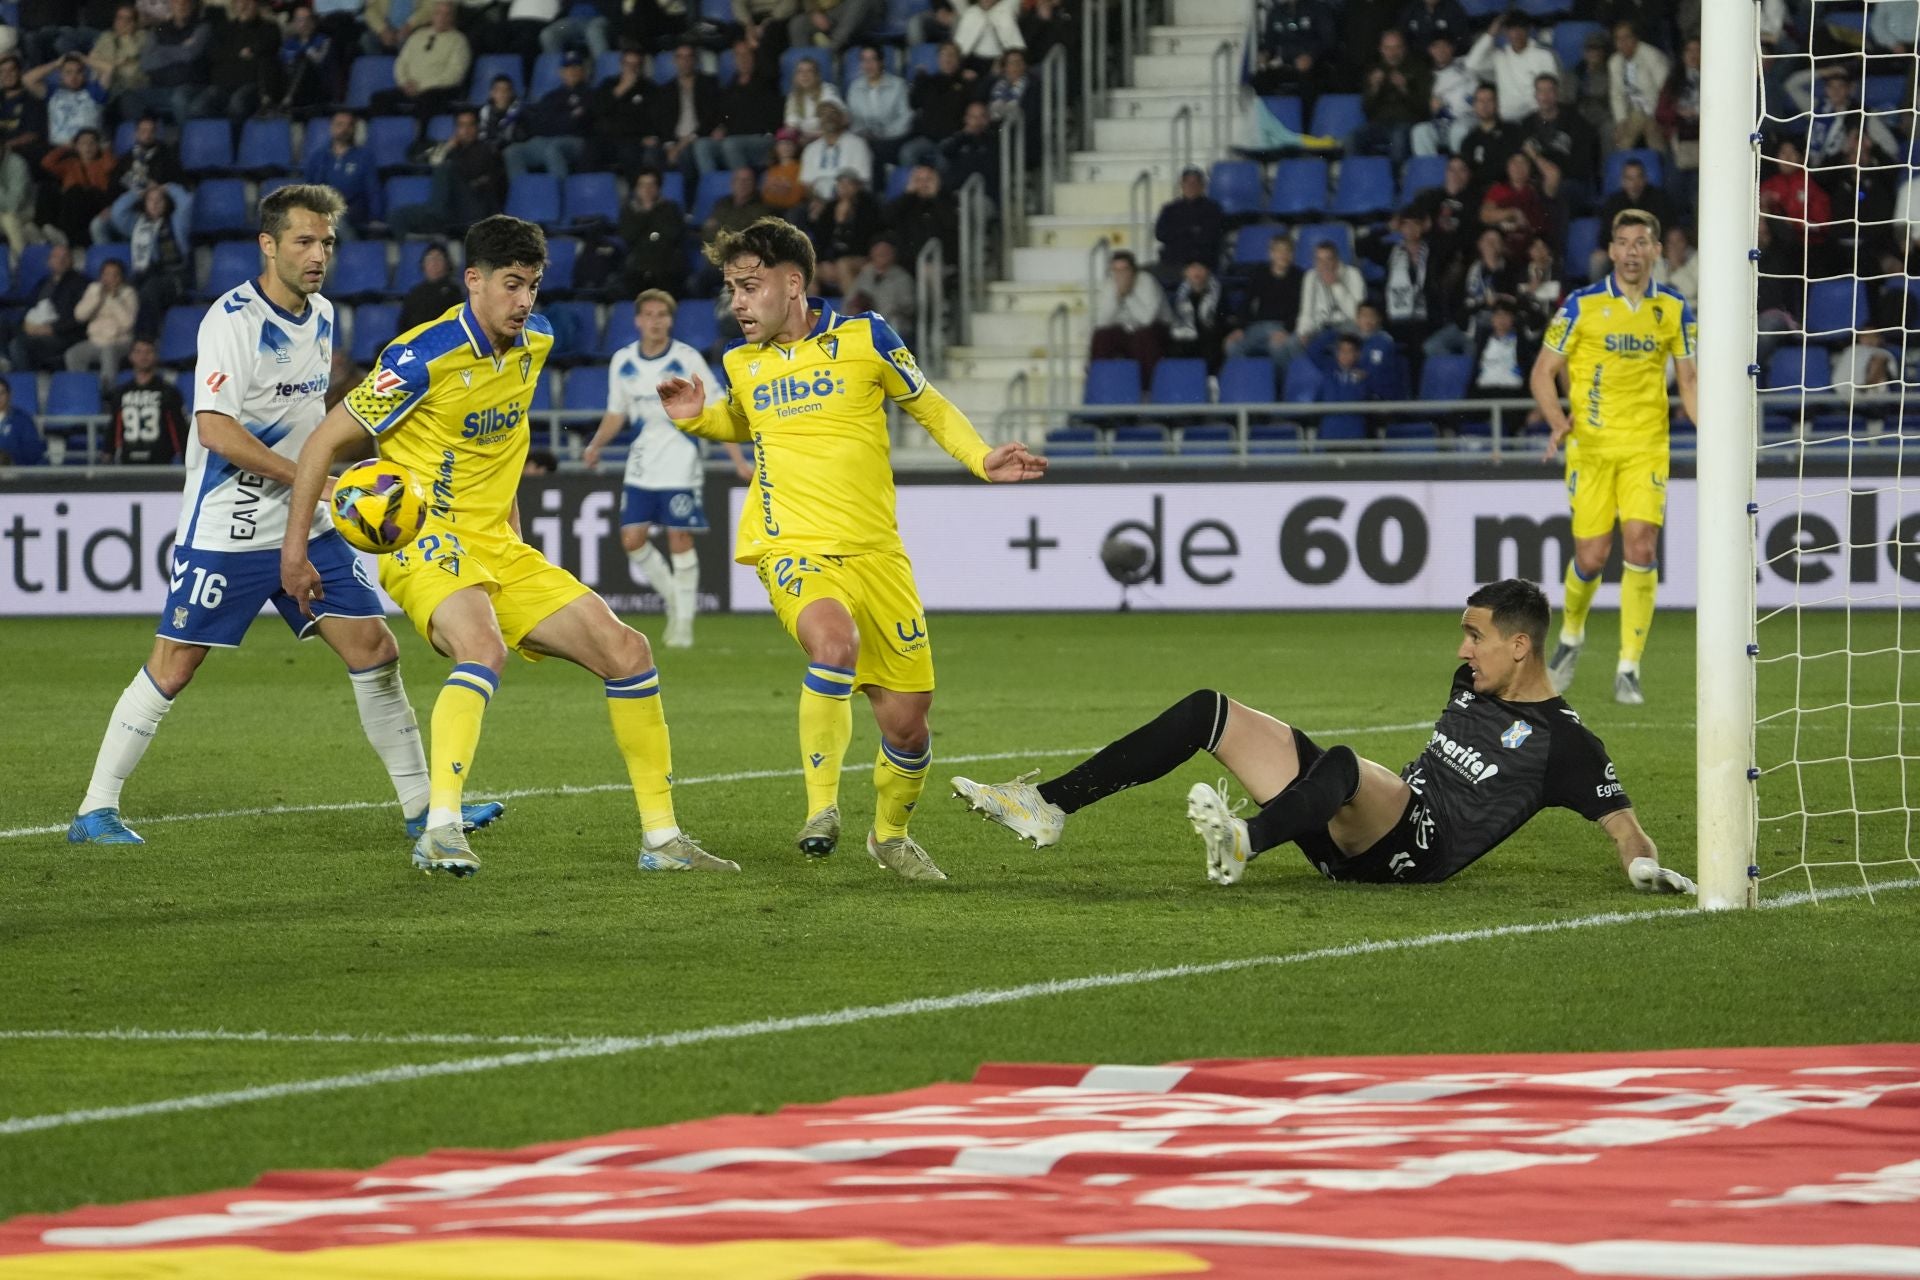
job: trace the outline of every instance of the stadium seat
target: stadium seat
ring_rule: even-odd
[[[1280,124],[1295,133],[1305,133],[1302,98],[1292,95],[1274,95],[1262,97],[1261,102]]]
[[[621,69],[621,52],[618,48],[608,50],[597,58],[592,71],[593,83],[597,85],[609,80],[617,80]]]
[[[1612,193],[1621,187],[1620,173],[1628,162],[1638,160],[1645,166],[1649,185],[1663,186],[1664,169],[1660,153],[1650,149],[1641,148],[1615,151],[1608,155],[1605,165],[1603,195]]]
[[[696,226],[703,225],[720,199],[730,195],[732,175],[730,170],[717,169],[701,175],[689,214],[689,221]]]
[[[113,138],[113,149],[116,156],[123,155],[133,147],[135,137],[137,121],[133,120],[123,120],[116,128]]]
[[[1565,256],[1563,266],[1564,275],[1568,278],[1587,280],[1589,273],[1588,264],[1592,254],[1600,248],[1600,226],[1598,217],[1585,217],[1571,220],[1567,227]]]
[[[425,128],[425,137],[435,143],[442,143],[451,139],[456,119],[452,113],[444,113],[430,117]]]
[[[256,232],[244,185],[239,179],[211,179],[202,183],[195,194],[191,219],[193,239],[210,239]]]
[[[1811,342],[1831,342],[1852,341],[1853,332],[1867,319],[1868,311],[1865,287],[1859,281],[1849,278],[1814,281],[1808,288],[1805,327]]]
[[[1431,188],[1442,187],[1449,157],[1438,155],[1414,155],[1408,159],[1401,175],[1398,202],[1404,205],[1419,192]]]
[[[1209,403],[1206,361],[1198,358],[1165,358],[1157,363],[1150,382],[1148,402],[1155,405],[1204,405]]]
[[[550,368],[543,370],[536,384],[534,395],[530,407],[531,411],[537,413],[551,411],[554,407],[554,391],[555,372]]]
[[[1467,398],[1473,375],[1474,357],[1470,355],[1435,355],[1427,358],[1422,368],[1417,398],[1422,400],[1437,401],[1461,400]]]
[[[331,296],[350,301],[380,297],[389,293],[389,272],[387,260],[388,242],[380,240],[355,240],[339,245],[334,270],[328,286]]]
[[[1763,390],[1823,390],[1832,387],[1831,358],[1826,348],[1817,346],[1802,348],[1783,346],[1773,352],[1766,367]]]
[[[1320,95],[1315,104],[1309,133],[1343,140],[1355,129],[1366,122],[1360,93],[1329,93]]]
[[[1436,424],[1430,420],[1409,422],[1389,422],[1385,430],[1385,437],[1389,450],[1402,449],[1410,451],[1423,451],[1432,448],[1437,443],[1438,435]]]
[[[526,96],[529,101],[536,103],[560,86],[560,53],[542,53],[535,61]]]
[[[41,404],[38,375],[30,371],[16,371],[4,374],[9,387],[13,405],[29,413],[37,415],[41,412]]]
[[[1138,361],[1128,358],[1091,360],[1088,364],[1083,395],[1083,405],[1137,405],[1141,399],[1141,381]]]
[[[62,371],[51,375],[43,413],[50,416],[97,416],[102,410],[99,378],[96,372],[86,371],[78,372]]]
[[[606,366],[595,363],[574,368],[567,372],[561,388],[562,401],[568,412],[585,410],[605,412],[608,401],[608,371]]]
[[[541,283],[542,296],[562,296],[573,291],[580,244],[579,240],[570,236],[556,236],[548,240],[548,261]]]
[[[1863,107],[1869,112],[1899,110],[1904,108],[1910,100],[1908,76],[1899,74],[1886,75],[1869,75],[1865,77],[1862,90]]]
[[[652,65],[652,79],[662,86],[671,82],[677,77],[673,49],[666,49],[655,53]],[[825,53],[820,53],[823,69],[830,60]],[[826,77],[831,80],[830,70]]]
[[[1287,228],[1269,223],[1246,225],[1237,229],[1233,243],[1232,265],[1236,267],[1248,267],[1266,263],[1268,259],[1268,243],[1277,236],[1286,234]]]
[[[392,56],[363,56],[354,59],[350,69],[345,106],[363,111],[370,107],[375,92],[395,88],[394,69],[396,58]]]
[[[526,173],[512,179],[504,210],[506,214],[545,226],[559,223],[561,219],[561,185],[554,175],[546,173]]]
[[[1286,403],[1312,403],[1318,398],[1323,378],[1318,366],[1309,358],[1295,358],[1288,365],[1281,398]]]
[[[1234,428],[1224,424],[1211,423],[1187,426],[1181,429],[1178,436],[1178,452],[1193,455],[1222,455],[1234,453],[1237,449]]]
[[[565,221],[575,225],[597,221],[615,225],[620,219],[620,197],[614,174],[607,172],[569,174],[564,187],[563,204]]]
[[[431,180],[429,176],[414,174],[400,174],[387,178],[384,187],[384,208],[388,214],[399,208],[427,203],[431,195]]]
[[[928,0],[887,0],[885,15],[879,25],[871,30],[872,38],[897,44],[902,43],[907,39],[910,18],[929,9]]]
[[[1169,450],[1170,437],[1164,427],[1150,424],[1131,425],[1122,425],[1112,428],[1109,433],[1110,451],[1119,455],[1143,455],[1164,454]]]
[[[1296,452],[1300,449],[1301,429],[1296,423],[1271,423],[1267,424],[1253,424],[1249,429],[1249,451],[1253,453],[1271,453]]]
[[[366,144],[373,155],[377,169],[382,173],[414,166],[410,156],[419,136],[418,124],[413,116],[376,116],[367,122]]]
[[[365,368],[371,368],[383,347],[397,335],[400,306],[396,303],[367,303],[353,308],[349,354],[354,362]]]
[[[781,87],[783,94],[791,92],[794,69],[800,61],[811,60],[819,67],[823,80],[831,80],[830,57],[825,51],[806,47],[788,48],[781,57]]]
[[[483,103],[487,101],[493,80],[503,75],[511,80],[517,97],[527,98],[522,58],[516,53],[482,55],[474,58],[468,89],[468,102]]]
[[[1394,183],[1391,159],[1375,156],[1353,156],[1342,162],[1329,210],[1332,215],[1343,217],[1364,217],[1385,213],[1393,207]]]
[[[600,329],[597,309],[594,303],[582,301],[558,301],[539,308],[555,331],[555,344],[552,358],[564,363],[577,362],[592,357],[599,339]]]
[[[1555,24],[1552,35],[1552,46],[1561,67],[1569,72],[1581,65],[1586,41],[1590,35],[1606,35],[1606,28],[1598,22],[1570,20],[1563,20]]]
[[[591,351],[592,358],[599,360],[609,360],[621,349],[638,338],[633,320],[630,306],[616,306],[609,309],[609,316]]]
[[[661,197],[676,204],[684,210],[687,206],[684,174],[677,169],[661,174]]]
[[[889,171],[886,182],[884,199],[889,202],[899,199],[906,193],[907,184],[911,176],[911,168],[902,164],[894,164]]]
[[[181,128],[179,145],[180,165],[189,174],[207,174],[227,171],[233,167],[234,157],[231,125],[224,117],[216,119],[188,119]]]
[[[283,174],[263,179],[257,186],[256,191],[258,199],[263,199],[285,186],[298,184],[301,180],[299,176]]]
[[[718,321],[712,306],[702,300],[684,302],[676,309],[673,326],[673,336],[707,356],[719,342]],[[616,322],[610,321],[608,327],[610,331],[619,327]]]
[[[1314,246],[1323,240],[1333,242],[1342,262],[1354,263],[1353,229],[1345,223],[1329,222],[1313,224],[1300,228],[1295,236],[1296,250],[1296,259],[1303,271],[1311,268]]]
[[[910,84],[915,77],[925,74],[935,74],[938,70],[938,43],[927,42],[908,47],[906,63],[906,77]]]
[[[198,331],[202,313],[201,308],[190,306],[176,306],[168,309],[163,318],[157,349],[158,359],[164,365],[192,365],[197,357]]]
[[[424,279],[421,261],[427,246],[422,242],[402,244],[395,264],[391,289],[392,294],[403,297]]]
[[[262,175],[286,171],[294,153],[291,122],[283,117],[257,117],[249,119],[243,124],[232,167],[236,172]]]
[[[1317,420],[1314,437],[1322,443],[1342,443],[1364,440],[1367,436],[1367,421],[1364,415],[1350,413],[1326,414]]]
[[[50,243],[42,242],[25,246],[21,251],[13,272],[13,296],[24,299],[30,297],[49,273],[48,260],[51,249]]]
[[[1047,433],[1045,440],[1045,452],[1052,457],[1091,456],[1098,449],[1098,432],[1092,427],[1069,426],[1053,430]]]
[[[256,241],[228,240],[215,244],[212,251],[209,271],[203,295],[208,298],[216,298],[255,277],[262,269],[261,254]],[[332,293],[331,281],[327,292]]]
[[[1572,12],[1574,7],[1573,0],[1520,0],[1518,7],[1527,14],[1533,17],[1549,20],[1560,18]]]
[[[109,260],[119,261],[130,277],[131,273],[131,245],[125,242],[106,242],[95,244],[85,251],[85,270],[90,276],[97,278],[102,264]],[[5,288],[0,286],[0,294],[4,294]]]
[[[1264,200],[1260,167],[1256,162],[1245,160],[1218,161],[1213,165],[1207,193],[1218,203],[1229,218],[1255,217],[1260,214]]]
[[[1218,398],[1220,404],[1269,404],[1274,400],[1275,380],[1273,363],[1268,358],[1242,356],[1227,360],[1221,365],[1218,377]]]

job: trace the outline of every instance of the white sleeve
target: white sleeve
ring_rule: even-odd
[[[721,393],[720,384],[706,360],[698,351],[689,347],[689,375],[698,380],[705,390],[708,400],[716,399]]]
[[[608,391],[606,412],[618,414],[625,422],[631,423],[635,417],[630,389],[633,380],[619,373],[622,355],[617,353],[609,369]]]
[[[218,412],[240,421],[245,390],[244,377],[250,375],[250,366],[253,353],[245,340],[246,324],[244,307],[237,313],[228,311],[229,300],[224,297],[210,306],[199,327],[193,412]]]

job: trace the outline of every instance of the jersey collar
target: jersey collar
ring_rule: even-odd
[[[491,360],[497,369],[501,364],[502,356],[495,353],[477,317],[471,310],[471,305],[469,301],[460,305],[459,320],[469,340],[470,347],[476,357]],[[527,345],[527,331],[525,325],[512,343],[515,348]]]
[[[256,278],[252,283],[254,291],[273,312],[290,323],[302,326],[317,310],[310,299],[304,313],[298,314],[289,311],[275,303],[261,284],[260,279]]]
[[[1605,280],[1606,291],[1611,296],[1618,298],[1629,306],[1630,310],[1636,311],[1640,302],[1645,302],[1653,297],[1657,287],[1650,277],[1639,303],[1629,299],[1620,290],[1615,272],[1609,272]]]
[[[774,347],[788,357],[803,343],[818,337],[839,325],[843,319],[824,298],[808,295],[807,302],[810,313],[818,311],[818,318],[808,333],[789,347],[784,347],[774,342],[766,342],[761,345]]]

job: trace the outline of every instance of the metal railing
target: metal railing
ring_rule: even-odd
[[[1061,302],[1049,313],[1047,323],[1047,353],[1046,358],[1047,398],[1050,403],[1060,403],[1070,385],[1070,372],[1072,357],[1071,310],[1067,303]]]
[[[1052,212],[1055,184],[1066,179],[1069,149],[1068,139],[1070,110],[1069,80],[1065,47],[1057,44],[1048,52],[1039,69],[1042,100],[1040,126],[1041,137],[1040,206],[1044,211]]]
[[[1226,144],[1232,140],[1227,117],[1238,91],[1238,79],[1234,62],[1235,44],[1229,40],[1222,40],[1212,52],[1209,65],[1208,101],[1211,115],[1211,154],[1217,157],[1225,154]]]
[[[1013,275],[1013,249],[1025,240],[1027,220],[1026,202],[1027,192],[1027,118],[1017,105],[1010,106],[1000,125],[998,151],[1000,182],[1000,271],[1003,278]]]
[[[957,194],[958,214],[958,306],[960,321],[958,329],[962,344],[972,343],[973,314],[981,309],[986,292],[987,242],[991,218],[991,203],[986,195],[984,178],[977,174],[968,178]]]
[[[947,321],[945,266],[943,246],[937,236],[928,240],[917,256],[914,268],[917,333],[920,363],[931,376],[945,376],[946,327]]]
[[[1085,151],[1094,149],[1093,122],[1103,102],[1107,86],[1108,7],[1106,0],[1090,0],[1081,25],[1081,67],[1083,98],[1079,132],[1079,148]]]
[[[1183,170],[1193,163],[1194,150],[1193,135],[1193,113],[1190,105],[1182,104],[1169,120],[1170,138],[1170,163],[1175,181]]]
[[[1003,406],[994,419],[991,442],[995,445],[1014,438],[1017,430],[1017,423],[1026,419],[1034,407],[1031,395],[1031,381],[1026,370],[1015,372],[1008,382]]]
[[[1152,188],[1153,178],[1151,169],[1142,169],[1137,173],[1129,187],[1129,226],[1134,250],[1138,255],[1145,256],[1152,241],[1155,213]]]
[[[1109,273],[1114,250],[1108,237],[1102,235],[1088,250],[1086,281],[1087,285],[1087,305],[1090,325],[1094,324],[1099,313],[1099,298]]]

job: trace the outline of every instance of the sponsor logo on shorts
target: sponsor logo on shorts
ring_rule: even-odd
[[[184,630],[190,613],[186,606],[176,606],[172,613],[172,627],[177,630]]]

